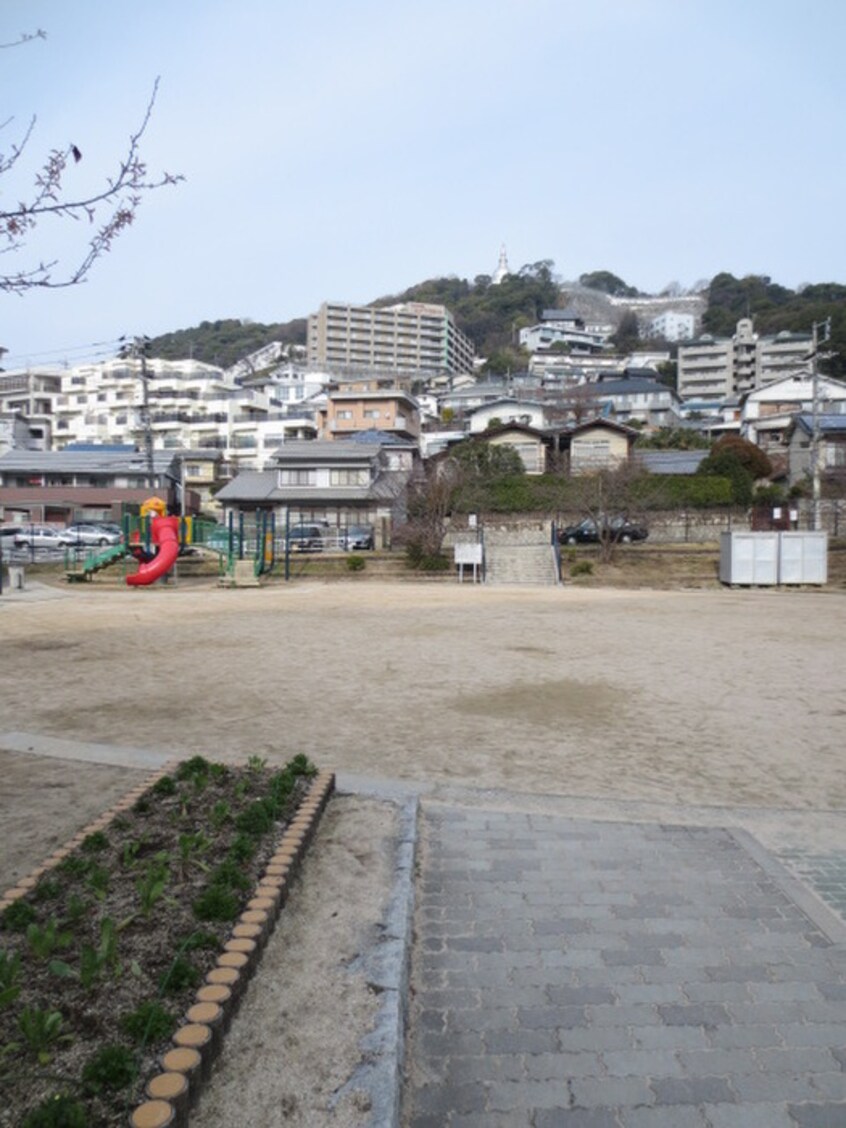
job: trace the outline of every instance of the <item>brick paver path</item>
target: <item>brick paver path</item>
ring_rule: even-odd
[[[788,897],[772,868],[764,871],[739,839],[726,830],[577,820],[514,812],[456,808],[424,803],[412,978],[414,990],[403,1123],[418,1128],[844,1128],[846,1113],[846,946],[833,943]]]

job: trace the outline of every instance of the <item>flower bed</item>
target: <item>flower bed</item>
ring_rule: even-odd
[[[285,886],[331,782],[300,755],[275,772],[256,759],[241,769],[210,763],[199,757],[183,762],[122,802],[0,902],[0,1124],[22,1128],[91,1128],[95,1125],[127,1124],[139,1103],[151,1117],[184,1114],[189,1092],[207,1071],[248,969],[257,956],[285,894]],[[175,1045],[189,1051],[181,1082],[172,1052]],[[305,797],[310,814],[294,817]]]

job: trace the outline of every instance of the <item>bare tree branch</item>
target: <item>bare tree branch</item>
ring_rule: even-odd
[[[26,251],[27,241],[43,218],[49,215],[99,225],[76,265],[62,268],[60,278],[53,277],[60,260],[40,261],[16,271],[0,275],[0,291],[21,294],[33,288],[64,288],[83,282],[96,261],[110,251],[115,240],[133,221],[145,193],[179,182],[184,177],[166,172],[154,178],[149,178],[147,166],[141,155],[141,143],[150,121],[160,84],[157,77],[139,128],[130,136],[127,148],[114,176],[109,178],[101,191],[79,196],[70,195],[65,184],[69,162],[76,166],[82,159],[82,153],[75,143],[50,152],[34,179],[29,197],[10,209],[0,211],[0,239],[6,242],[0,253],[20,253]],[[34,117],[20,142],[12,146],[9,154],[0,154],[0,175],[7,173],[16,165],[32,137],[35,125]],[[37,37],[37,33],[23,38],[19,42]]]

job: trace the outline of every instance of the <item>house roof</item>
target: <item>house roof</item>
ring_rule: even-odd
[[[147,457],[145,451],[93,448],[88,450],[58,451],[36,451],[12,450],[0,457],[0,472],[53,473],[117,474],[121,473],[144,474],[147,470]],[[183,452],[157,449],[153,451],[153,468],[155,473],[159,474],[168,472]]]
[[[396,497],[408,479],[408,472],[384,472],[366,486],[309,487],[305,486],[280,486],[278,470],[243,471],[217,493],[216,499],[224,502],[297,504],[302,503],[329,504],[386,500]]]
[[[634,450],[634,456],[636,460],[645,470],[655,474],[669,474],[688,475],[696,473],[700,464],[708,455],[709,451],[705,449],[699,450],[645,450]]]
[[[329,440],[294,440],[284,443],[274,451],[272,458],[276,465],[295,463],[301,465],[330,465],[367,462],[380,453],[383,444],[379,443],[352,442],[348,439],[335,441]]]
[[[826,434],[846,433],[846,414],[822,413],[817,416],[820,432]],[[809,413],[798,413],[793,420],[794,426],[800,428],[809,435],[813,434],[813,415]]]
[[[594,386],[596,397],[601,398],[608,395],[629,395],[655,393],[664,393],[674,398],[678,398],[677,394],[672,388],[656,379],[638,375],[630,377],[625,376],[612,379],[599,379]]]

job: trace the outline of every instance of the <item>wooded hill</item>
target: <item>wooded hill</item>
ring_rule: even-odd
[[[536,323],[544,309],[566,307],[575,294],[589,289],[598,295],[635,296],[639,292],[606,270],[580,276],[579,282],[563,283],[553,274],[554,262],[544,259],[507,276],[499,285],[492,285],[490,276],[480,275],[471,281],[453,276],[426,280],[398,294],[378,298],[371,304],[384,305],[413,301],[442,304],[452,312],[460,329],[473,340],[478,355],[488,358],[490,371],[520,370],[526,360],[516,346],[518,329]],[[768,276],[751,275],[739,279],[726,272],[716,275],[701,295],[708,302],[701,329],[716,336],[731,337],[739,318],[752,316],[757,333],[774,334],[780,331],[809,332],[813,323],[831,319],[831,339],[823,350],[832,355],[821,361],[821,371],[846,379],[846,285],[831,282],[808,285],[794,291],[772,282]],[[190,357],[226,368],[272,341],[303,345],[306,338],[306,318],[270,325],[234,319],[202,322],[199,326],[169,333],[151,340],[150,355],[173,359]]]

